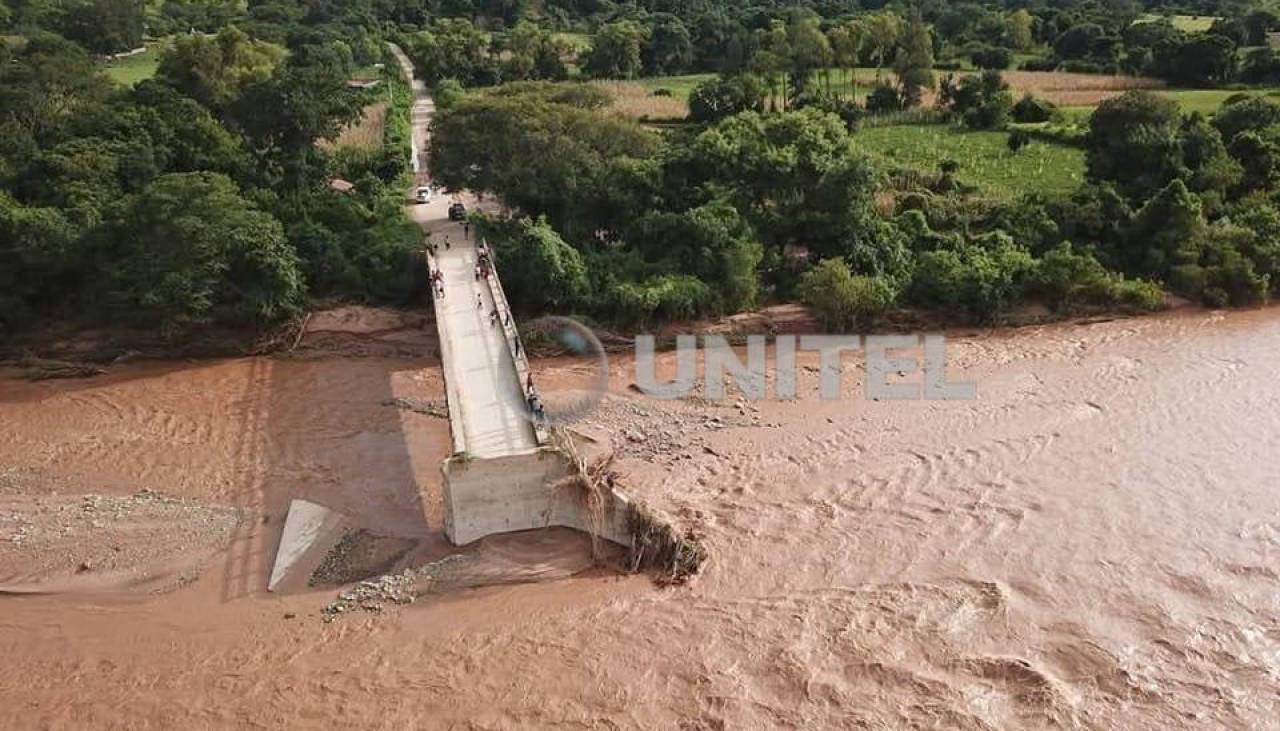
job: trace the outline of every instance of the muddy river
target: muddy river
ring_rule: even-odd
[[[555,580],[460,590],[381,612],[319,620],[334,588],[276,597],[263,589],[288,500],[305,496],[415,541],[422,556],[442,553],[438,462],[449,451],[445,421],[394,403],[441,398],[439,365],[428,356],[261,358],[122,366],[94,378],[59,381],[0,380],[0,683],[0,728],[289,728],[1070,729],[1280,729],[1280,312],[1184,312],[1158,317],[953,336],[948,349],[951,378],[978,383],[973,401],[871,402],[852,381],[845,400],[766,403],[704,429],[698,416],[656,417],[627,387],[634,377],[627,359],[613,360],[614,407],[595,426],[620,434],[628,488],[700,532],[711,555],[702,573],[685,586],[660,588],[648,577],[580,566],[561,541],[522,536],[488,546],[497,555],[532,554]],[[128,529],[109,533],[109,548],[93,538],[111,517],[86,519],[78,533],[53,519],[22,524],[31,505],[96,515],[143,490],[211,507],[172,530],[148,492]],[[94,580],[113,553],[138,558],[166,582]],[[57,553],[36,571],[14,546],[36,539]],[[576,378],[574,363],[536,363],[543,383]],[[227,524],[226,507],[240,508],[244,519]]]

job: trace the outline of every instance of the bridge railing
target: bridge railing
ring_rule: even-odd
[[[481,238],[478,243],[489,252],[490,274],[486,279],[493,300],[499,316],[499,325],[503,328],[505,345],[514,363],[520,389],[527,399],[528,393],[525,386],[529,381],[530,369],[526,350],[521,342],[515,319],[496,268],[496,258],[485,240]],[[533,424],[538,447],[547,446],[549,435],[544,423],[534,419]]]

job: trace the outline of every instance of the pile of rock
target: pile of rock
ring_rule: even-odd
[[[407,569],[400,573],[384,575],[378,578],[360,582],[355,587],[341,593],[336,600],[325,606],[322,610],[323,621],[330,622],[340,615],[357,610],[381,612],[386,604],[404,605],[413,603],[416,599],[415,586],[417,575],[412,569]]]

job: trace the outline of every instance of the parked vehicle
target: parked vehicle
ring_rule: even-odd
[[[422,204],[430,202],[433,194],[432,189],[428,186],[419,186],[415,192],[415,199],[417,203]]]
[[[459,202],[451,204],[448,211],[448,216],[451,221],[462,221],[466,219],[467,213],[465,205]]]

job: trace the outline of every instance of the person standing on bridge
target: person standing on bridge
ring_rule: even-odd
[[[483,299],[481,294],[477,293],[477,310],[483,310]]]

